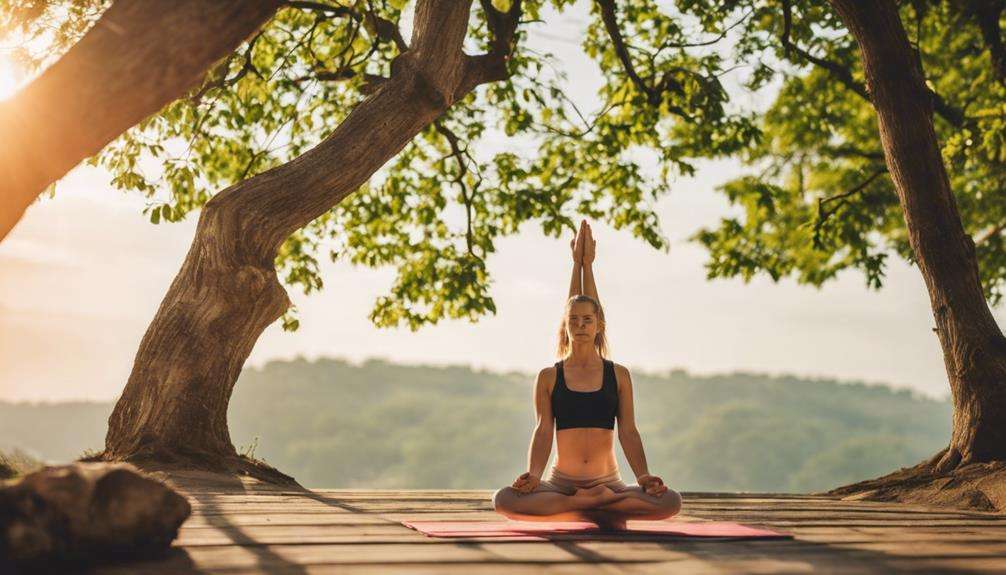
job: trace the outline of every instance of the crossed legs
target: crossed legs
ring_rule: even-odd
[[[626,519],[663,519],[677,514],[681,507],[681,498],[678,493],[670,489],[658,497],[647,494],[639,485],[633,485],[617,492],[603,484],[587,489],[577,489],[572,495],[551,491],[539,491],[523,494],[510,487],[499,489],[493,495],[494,506],[496,511],[512,519],[531,521],[588,521],[596,523],[603,528],[624,529]]]

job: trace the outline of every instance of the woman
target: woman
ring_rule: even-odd
[[[575,239],[571,243],[574,263],[569,296],[559,334],[559,362],[538,373],[534,394],[537,423],[530,445],[528,471],[520,475],[511,486],[499,490],[492,496],[496,511],[512,519],[529,520],[585,520],[597,523],[602,529],[625,529],[627,519],[663,519],[679,513],[681,496],[664,485],[661,478],[649,473],[641,440],[634,421],[631,378],[628,369],[608,360],[604,315],[598,299],[592,268],[596,245],[589,226],[584,220]],[[621,480],[613,448],[615,418],[618,422],[618,439],[636,477],[637,485],[628,486]],[[554,427],[558,456],[545,481],[541,479],[551,451]]]

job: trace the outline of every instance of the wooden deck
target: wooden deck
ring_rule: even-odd
[[[213,480],[195,474],[174,481],[191,499],[194,511],[169,554],[162,559],[103,566],[91,572],[103,574],[266,573],[300,574],[317,573],[599,574],[732,573],[1006,573],[1006,516],[792,494],[684,493],[683,518],[733,521],[795,534],[792,540],[711,541],[693,540],[664,541],[573,535],[547,542],[504,542],[487,539],[432,539],[399,524],[400,519],[421,517],[430,520],[501,520],[491,509],[490,491],[428,490],[324,490],[300,491],[231,480]]]

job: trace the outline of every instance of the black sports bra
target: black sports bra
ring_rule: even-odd
[[[551,394],[551,405],[557,430],[590,427],[613,429],[618,406],[618,395],[617,382],[613,362],[603,358],[603,369],[602,388],[592,392],[582,392],[570,390],[565,383],[562,361],[556,363],[556,381]]]

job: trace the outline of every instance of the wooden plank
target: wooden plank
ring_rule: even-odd
[[[191,501],[195,508],[212,507],[240,510],[250,505],[272,505],[276,504],[309,506],[325,505],[369,511],[435,508],[439,510],[450,509],[491,511],[491,501],[465,498],[439,499],[432,498],[414,499],[391,497],[381,499],[317,498],[286,496],[277,497],[257,496],[242,496],[237,498],[228,497],[196,498]],[[714,515],[756,513],[762,515],[797,516],[801,515],[852,517],[896,515],[901,518],[930,519],[971,519],[1002,522],[1006,523],[1006,518],[999,514],[970,512],[961,512],[907,507],[903,509],[893,505],[867,506],[846,505],[827,507],[791,507],[748,503],[728,506],[686,504],[682,507],[687,512]]]
[[[282,513],[276,514],[264,513],[212,514],[207,515],[195,514],[184,523],[183,527],[234,525],[351,525],[396,524],[416,515],[411,513],[397,514],[309,513]],[[494,512],[446,512],[442,513],[426,513],[419,516],[424,520],[483,521],[504,521],[505,517]],[[679,516],[675,519],[682,522],[704,521],[700,518],[689,516]]]
[[[175,544],[180,546],[237,545],[316,544],[339,543],[398,543],[403,542],[445,544],[457,543],[460,539],[430,537],[398,524],[361,526],[334,525],[320,526],[237,526],[186,528],[182,530]],[[620,540],[628,543],[634,541],[673,542],[673,538],[663,535],[637,532],[606,534],[587,533],[554,535],[555,539],[570,541]],[[877,542],[877,538],[853,533],[843,540]],[[493,542],[501,539],[489,537],[474,537],[464,539]]]
[[[398,524],[398,522],[378,515],[366,514],[321,513],[302,513],[294,514],[280,513],[276,514],[262,513],[249,513],[245,514],[219,515],[204,515],[196,514],[189,518],[183,525],[183,529],[193,527],[229,525],[237,526],[248,525],[371,525]]]
[[[427,511],[492,511],[493,507],[486,502],[476,502],[462,501],[458,502],[420,501],[413,502],[395,501],[363,501],[353,502],[334,500],[320,500],[303,499],[289,501],[261,500],[256,502],[232,503],[207,500],[189,500],[193,510],[212,512],[221,510],[238,512],[247,509],[280,509],[285,508],[290,510],[313,509],[325,509],[340,510],[345,513],[360,513],[403,512],[414,511],[420,513]]]
[[[408,501],[400,500],[375,501],[371,500],[345,501],[332,499],[320,500],[306,498],[294,499],[281,498],[243,501],[196,500],[192,502],[194,510],[209,513],[227,512],[232,513],[287,511],[292,512],[333,510],[340,512],[387,513],[466,511],[493,511],[489,502],[466,500],[445,501],[427,500]],[[718,509],[704,508],[684,505],[684,512],[710,518],[733,517],[777,519],[792,519],[809,518],[832,521],[851,519],[914,521],[924,524],[934,521],[967,521],[991,524],[1006,524],[1006,517],[992,514],[938,513],[910,510],[899,512],[894,509],[863,509],[849,508],[832,510],[812,509],[783,509],[752,506]]]
[[[204,574],[210,572],[231,575],[347,575],[399,575],[405,573],[412,575],[626,575],[636,572],[627,570],[641,564],[581,563],[412,563],[405,562],[388,565],[376,564],[311,564],[307,565],[287,564],[264,561],[262,566],[245,567],[219,567],[209,571],[197,567],[186,559],[171,559],[160,562],[146,562],[107,566],[90,572],[96,575],[131,575],[138,573],[153,575],[175,575]],[[721,571],[713,569],[710,563],[699,560],[689,561],[690,569],[685,571],[670,571],[665,569],[660,573],[714,573],[722,575]],[[683,567],[682,563],[674,563]]]
[[[270,497],[277,496],[308,497],[328,497],[344,499],[383,499],[387,498],[410,499],[477,499],[490,500],[494,490],[414,490],[410,491],[390,490],[296,490],[285,489],[270,491],[247,491],[223,489],[209,489],[179,488],[186,495],[197,496],[250,497]]]
[[[411,502],[418,501],[444,502],[459,501],[487,502],[492,500],[490,496],[438,496],[433,494],[421,496],[412,496],[393,493],[377,494],[365,497],[357,496],[349,496],[321,493],[301,493],[251,494],[243,493],[239,494],[227,493],[185,493],[188,497],[198,500],[207,499],[226,502],[250,502],[265,500],[279,501],[294,500],[327,500],[350,501],[368,501],[377,502],[390,500]]]
[[[425,535],[399,524],[382,524],[384,525],[265,526],[242,526],[187,528],[181,530],[174,544],[183,546],[202,545],[219,545],[236,544],[240,545],[289,544],[301,543],[306,544],[329,543],[362,542],[366,540],[385,540],[390,536],[396,536],[394,541],[422,540],[427,539]]]
[[[390,497],[408,499],[414,498],[419,499],[491,499],[495,489],[481,490],[374,490],[352,489],[319,489],[301,490],[281,489],[245,491],[228,489],[204,489],[192,487],[179,487],[185,493],[195,495],[273,496],[271,495],[294,496],[313,494],[319,496],[353,499],[381,499]],[[767,497],[762,494],[722,494],[718,497],[697,497],[684,492],[682,496],[685,502],[704,502],[727,505],[731,502],[772,502],[779,505],[797,505],[803,503],[824,505],[832,503],[846,504],[850,502],[828,497],[812,497],[792,495],[785,497]],[[860,503],[868,505],[891,505],[891,503],[865,501],[852,503]]]
[[[436,506],[463,507],[476,506],[486,509],[492,509],[491,500],[478,498],[406,498],[402,497],[344,498],[325,496],[284,495],[280,496],[248,495],[235,496],[217,495],[190,495],[189,499],[193,504],[237,505],[272,503],[310,504],[314,503],[343,505],[366,508],[393,505],[403,505],[409,507]],[[894,513],[906,515],[959,517],[993,518],[1002,518],[1000,514],[944,510],[921,507],[908,507],[902,508],[892,505],[879,505],[871,506],[842,504],[824,506],[814,505],[774,505],[768,506],[762,502],[744,502],[727,505],[705,504],[684,501],[683,508],[708,512],[755,511],[763,512],[816,513],[828,514],[849,512],[864,513]]]
[[[942,557],[998,557],[1003,559],[1003,566],[1006,567],[1006,541],[940,541],[909,539],[907,540],[846,543],[840,542],[828,542],[831,547],[842,549],[857,549],[883,552],[885,555],[908,556],[921,558]]]
[[[842,531],[831,528],[819,533],[807,528],[793,528],[789,530],[798,540],[825,543],[866,543],[882,541],[886,542],[907,541],[960,542],[1006,541],[1006,531],[1001,531],[990,533],[979,533],[975,532],[959,533],[935,532],[919,532],[899,530],[884,530],[879,533],[864,533],[855,528]]]
[[[203,483],[198,474],[182,481],[196,513],[183,527],[171,555],[159,561],[101,568],[97,573],[474,573],[554,574],[593,573],[798,573],[821,572],[852,573],[932,572],[1006,572],[1006,516],[886,502],[847,501],[832,497],[795,494],[733,493],[684,493],[684,511],[678,521],[714,520],[731,521],[792,532],[796,539],[783,541],[635,540],[599,540],[596,535],[569,535],[553,542],[506,542],[491,538],[464,539],[429,538],[397,523],[403,519],[502,521],[503,517],[491,510],[491,490],[378,490],[328,489],[311,492],[258,485],[253,481]]]
[[[779,512],[783,513],[808,512],[824,515],[828,515],[845,513],[874,514],[880,515],[890,513],[906,516],[936,516],[954,518],[965,518],[1001,520],[1005,517],[1001,514],[960,511],[919,507],[899,509],[895,506],[835,506],[823,507],[779,506],[768,503],[735,505],[736,506],[710,506],[690,504],[686,502],[681,507],[686,510],[707,513],[752,512]]]
[[[891,568],[920,573],[945,573],[949,575],[986,573],[1000,575],[1006,572],[1006,562],[1001,559],[967,557],[969,558],[919,559],[918,558],[889,560],[887,564]]]
[[[246,506],[236,510],[224,509],[201,509],[190,521],[194,524],[219,524],[226,518],[232,519],[240,524],[251,524],[268,522],[270,518],[295,524],[302,524],[343,522],[347,523],[396,522],[418,517],[427,520],[449,520],[500,521],[506,519],[501,515],[492,511],[436,511],[428,509],[415,509],[398,512],[371,513],[367,512],[356,513],[339,508],[321,507],[274,507]],[[873,527],[880,528],[937,527],[947,530],[1000,529],[1006,527],[1006,521],[976,519],[905,519],[894,516],[861,518],[845,516],[830,517],[812,516],[773,516],[769,512],[743,515],[734,514],[726,515],[678,516],[679,521],[710,520],[731,521],[752,525],[762,525],[786,529],[794,527],[845,527],[858,528]],[[337,515],[346,515],[345,519],[338,519]]]
[[[430,538],[399,525],[381,525],[377,526],[255,526],[236,528],[207,528],[183,529],[176,545],[189,546],[228,545],[322,544],[327,543],[393,543],[397,542],[440,543],[452,543],[458,540],[439,538]],[[951,534],[934,531],[926,533],[907,533],[895,532],[881,535],[865,534],[852,530],[841,531],[830,529],[820,533],[795,532],[799,541],[833,544],[838,548],[851,547],[865,549],[875,549],[887,545],[896,546],[903,543],[913,549],[912,554],[921,555],[949,546],[968,546],[977,550],[975,555],[1003,554],[1006,550],[1002,534]],[[566,536],[564,539],[590,541],[598,539],[596,535]],[[912,547],[920,544],[926,546],[923,550]],[[643,536],[626,535],[639,539]],[[491,538],[480,541],[495,541]]]
[[[980,530],[999,530],[1006,529],[1006,524],[1000,523],[993,524],[963,520],[934,520],[926,522],[921,522],[913,520],[903,520],[893,517],[880,520],[856,519],[849,519],[833,520],[825,517],[820,520],[804,519],[791,519],[761,518],[754,515],[747,517],[706,517],[705,520],[726,521],[735,521],[741,523],[757,523],[791,527],[797,526],[818,527],[847,527],[856,528],[897,529],[911,528],[922,529],[933,528],[940,529],[946,532]]]
[[[537,563],[626,562],[639,562],[639,557],[624,553],[618,557],[593,553],[576,553],[559,545],[531,543],[486,543],[468,542],[443,545],[431,545],[419,543],[393,544],[348,544],[241,546],[230,545],[184,547],[183,552],[193,566],[201,570],[262,568],[267,569],[292,565],[325,564],[333,565],[368,564],[428,563],[435,564],[458,563],[474,564],[483,563]],[[663,549],[660,556],[675,557],[681,553]]]

